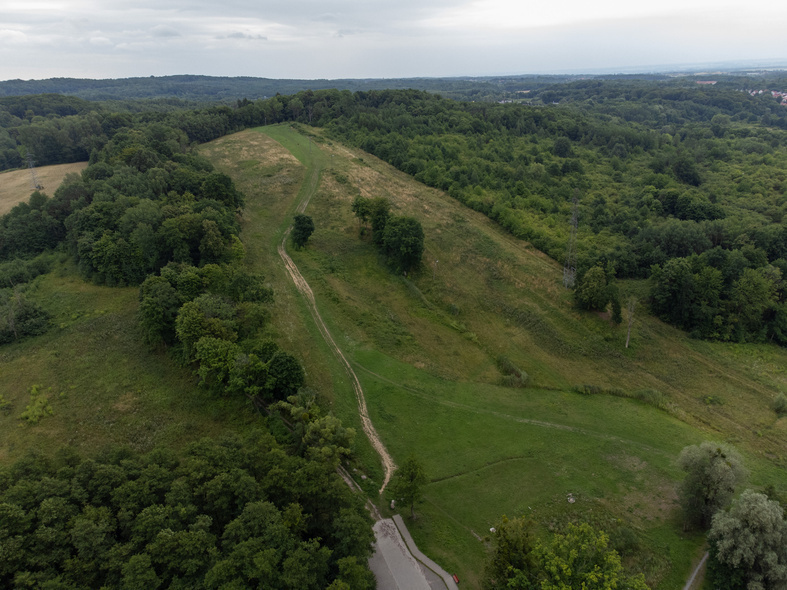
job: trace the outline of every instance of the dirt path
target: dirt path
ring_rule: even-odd
[[[703,556],[698,564],[692,573],[685,586],[683,590],[690,590],[694,587],[694,583],[697,576],[705,564],[705,563],[709,556],[709,552],[705,552]]]
[[[364,393],[359,380],[348,361],[337,345],[317,309],[313,292],[293,261],[286,251],[286,241],[292,229],[291,225],[285,232],[278,247],[278,251],[287,271],[299,292],[305,297],[309,311],[324,340],[345,369],[350,379],[357,401],[363,430],[373,447],[380,456],[384,469],[384,479],[379,494],[383,493],[397,467],[378,435],[369,416]],[[304,213],[310,199],[317,190],[321,168],[319,165],[311,165],[309,169],[307,178],[303,184],[306,188],[296,209],[296,213]]]

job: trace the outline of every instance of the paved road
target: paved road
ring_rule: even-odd
[[[375,523],[374,530],[376,538],[374,555],[370,560],[369,564],[377,579],[377,590],[432,590],[419,564],[408,550],[392,519],[384,519]]]
[[[415,545],[401,517],[397,515],[390,519],[383,519],[376,522],[374,529],[376,540],[374,547],[375,552],[368,564],[376,577],[378,590],[459,590],[451,576],[430,559],[421,553]]]

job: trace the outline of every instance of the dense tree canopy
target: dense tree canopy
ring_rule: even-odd
[[[630,576],[625,573],[620,557],[617,552],[609,547],[609,536],[586,523],[578,525],[569,524],[565,532],[556,534],[546,541],[536,538],[532,524],[522,518],[510,520],[503,518],[493,533],[492,546],[487,563],[485,586],[490,589],[503,588],[514,590],[648,590],[643,574]]]
[[[0,539],[4,553],[0,565],[0,587],[102,588],[242,588],[261,585],[269,588],[322,590],[332,583],[352,583],[354,589],[374,588],[374,578],[366,566],[373,538],[370,519],[359,497],[355,497],[327,463],[284,453],[269,434],[260,430],[245,439],[235,437],[197,442],[180,455],[157,451],[143,457],[120,449],[93,459],[83,459],[65,450],[52,459],[32,456],[0,471]]]

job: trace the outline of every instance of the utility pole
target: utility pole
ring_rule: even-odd
[[[564,267],[563,272],[563,281],[564,287],[568,289],[574,287],[576,279],[576,268],[577,264],[576,253],[576,238],[578,222],[578,189],[575,189],[573,200],[570,236],[568,242]]]
[[[632,296],[628,299],[627,305],[628,319],[627,335],[626,337],[625,348],[629,347],[631,332],[633,323],[635,304],[636,306],[636,298]]]
[[[436,274],[436,268],[439,261],[437,260],[435,260],[433,266],[433,282],[434,282]]]
[[[34,161],[32,153],[28,151],[27,154],[27,159],[28,167],[30,171],[31,175],[31,190],[35,191],[44,188],[39,182],[36,174],[34,165]]]

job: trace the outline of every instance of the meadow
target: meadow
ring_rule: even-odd
[[[7,213],[17,204],[28,199],[32,190],[32,179],[31,172],[27,169],[4,172],[0,173],[0,215]],[[39,185],[44,188],[40,189],[51,196],[64,179],[67,174],[79,173],[88,165],[87,161],[67,164],[60,164],[36,168],[35,172]]]
[[[368,154],[333,143],[316,132],[275,125],[238,134],[205,145],[201,151],[222,171],[232,176],[247,198],[243,235],[251,263],[266,270],[282,311],[273,319],[276,336],[298,350],[307,371],[307,381],[342,420],[358,429],[357,407],[345,375],[325,347],[284,271],[276,267],[275,246],[290,218],[303,180],[319,174],[319,183],[307,209],[317,228],[305,250],[289,252],[315,292],[320,312],[361,379],[375,426],[397,462],[414,452],[425,464],[430,480],[411,529],[420,547],[470,587],[479,587],[488,532],[501,516],[533,515],[545,531],[567,520],[590,520],[617,538],[637,539],[624,555],[631,568],[644,571],[653,588],[674,588],[683,582],[704,541],[700,536],[682,533],[674,487],[681,476],[673,462],[682,447],[705,439],[730,441],[745,454],[753,486],[786,487],[784,423],[770,408],[776,394],[787,389],[784,350],[776,347],[709,343],[695,340],[649,316],[643,300],[635,311],[631,346],[624,348],[626,322],[617,327],[601,314],[578,313],[561,282],[561,265],[439,191],[427,188]],[[353,216],[349,205],[356,195],[388,197],[394,213],[415,216],[425,228],[426,247],[421,268],[407,277],[395,275],[371,244],[369,232]],[[365,489],[373,495],[382,475],[378,461],[359,434],[357,467],[368,476]],[[527,389],[504,388],[497,361],[503,356],[530,376]],[[642,294],[644,284],[634,281],[622,285],[625,294]],[[390,497],[379,500],[384,510]]]
[[[138,452],[148,452],[159,446],[176,449],[205,436],[215,436],[226,430],[242,430],[260,419],[248,405],[239,400],[217,400],[196,386],[197,380],[190,369],[178,367],[163,352],[151,350],[143,343],[137,324],[138,288],[111,288],[84,283],[69,262],[60,262],[52,273],[38,278],[28,289],[29,296],[43,303],[52,315],[50,330],[45,335],[4,346],[0,354],[0,387],[5,407],[0,413],[0,462],[10,462],[29,452],[51,455],[61,446],[70,446],[87,457],[111,446],[127,446]],[[36,396],[46,401],[37,402],[49,408],[32,421],[21,419],[22,413],[35,404]]]

